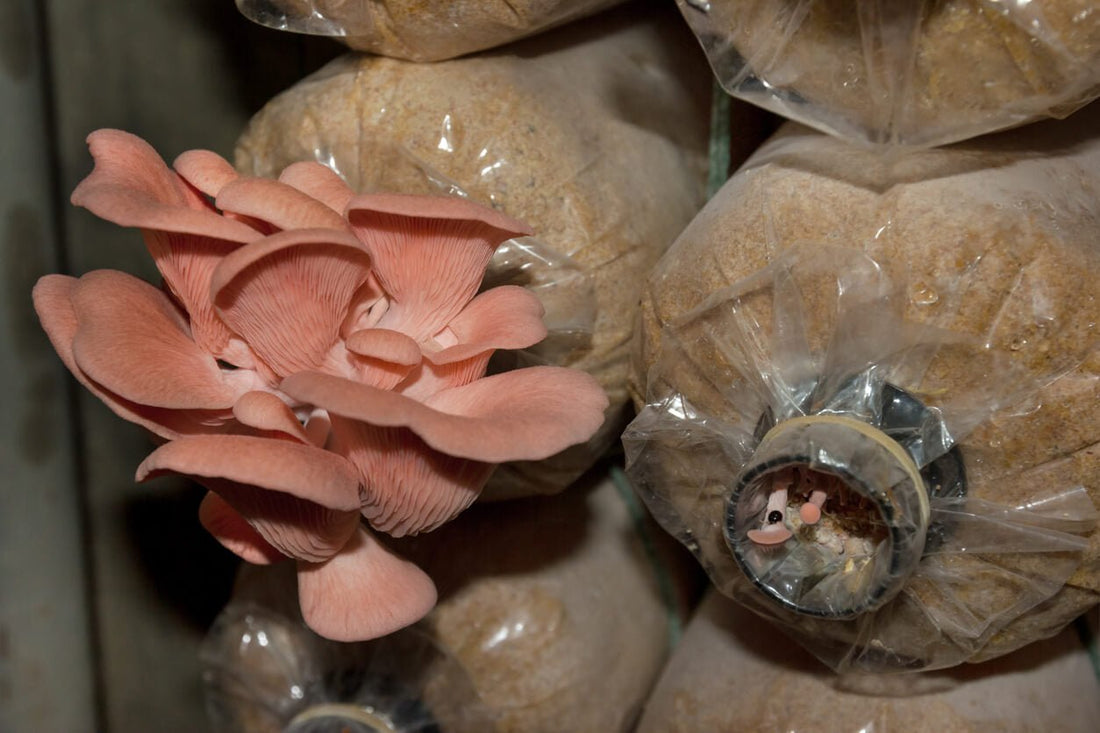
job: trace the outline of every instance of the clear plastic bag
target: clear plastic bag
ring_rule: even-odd
[[[519,360],[572,365],[598,378],[612,402],[604,428],[590,442],[538,463],[504,464],[491,479],[486,498],[557,492],[574,480],[616,441],[625,419],[629,347],[643,276],[703,203],[705,194],[709,88],[704,59],[672,7],[666,13],[632,14],[618,11],[517,44],[511,54],[486,54],[428,65],[362,55],[345,56],[274,99],[253,119],[237,145],[236,166],[254,175],[272,175],[296,160],[317,160],[338,171],[354,189],[446,193],[482,201],[532,225],[537,236],[511,242],[499,250],[488,275],[493,282],[530,286],[546,307],[550,335],[538,351],[519,354]]]
[[[686,19],[699,37],[725,90],[787,117],[854,141],[925,146],[946,144],[1047,116],[1062,117],[1100,94],[1100,10],[1092,0],[960,0],[896,2],[877,0],[677,0]]]
[[[792,733],[979,733],[996,730],[1005,733],[1031,733],[1037,731],[1093,731],[1100,720],[1100,685],[1089,656],[1097,651],[1084,646],[1075,627],[998,660],[941,672],[899,678],[887,676],[837,677],[751,612],[713,592],[702,603],[648,701],[637,733],[712,733],[716,731],[782,731]]]
[[[910,153],[889,159],[789,124],[709,202],[655,269],[643,302],[639,375],[646,385],[644,407],[624,435],[629,473],[660,522],[694,551],[720,590],[772,618],[834,670],[928,670],[996,656],[1049,635],[1100,600],[1100,542],[1094,506],[1100,505],[1100,418],[1095,409],[1100,391],[1100,306],[1090,285],[1100,271],[1100,201],[1083,192],[1100,189],[1099,109],[1081,113],[1076,127],[1056,122],[957,148]]]
[[[243,601],[231,603],[217,618],[200,649],[208,712],[215,732],[222,733],[432,733],[443,731],[482,733],[493,730],[493,715],[480,700],[462,666],[418,627],[411,627],[374,641],[343,645],[317,636],[290,610]]]
[[[236,0],[237,8],[252,21],[276,29],[336,38],[352,49],[421,62],[444,60],[508,43],[620,3],[625,0]]]
[[[340,645],[316,637],[297,621],[293,579],[278,567],[243,569],[233,599],[213,629],[203,648],[209,707],[221,730],[249,733],[287,729],[288,721],[318,720],[322,713],[342,713],[345,721],[356,721],[354,708],[369,707],[373,715],[406,721],[397,731],[467,731],[509,733],[608,733],[629,731],[667,656],[698,585],[689,558],[653,524],[618,472],[597,482],[580,484],[562,495],[475,506],[452,523],[432,533],[405,540],[399,548],[428,570],[440,591],[440,603],[420,626],[370,644]]]

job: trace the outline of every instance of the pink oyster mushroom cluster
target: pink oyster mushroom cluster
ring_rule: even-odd
[[[499,243],[530,231],[517,221],[463,199],[400,195],[356,195],[329,169],[317,163],[292,164],[277,181],[239,176],[225,159],[205,150],[188,151],[169,168],[148,144],[129,133],[102,129],[88,137],[95,169],[73,192],[72,202],[115,224],[140,228],[165,284],[163,290],[119,271],[97,270],[78,278],[49,274],[33,290],[37,313],[57,352],[76,378],[120,416],[150,430],[162,444],[137,468],[138,481],[166,473],[186,474],[209,489],[200,507],[200,521],[222,544],[251,563],[296,560],[302,613],[314,631],[337,640],[367,639],[388,633],[423,617],[437,600],[433,582],[416,566],[394,554],[367,528],[397,536],[432,530],[472,504],[497,462],[542,459],[591,436],[600,426],[608,400],[594,379],[579,370],[540,366],[484,377],[493,350],[528,347],[545,337],[541,304],[526,290],[508,285],[478,293],[487,262]]]

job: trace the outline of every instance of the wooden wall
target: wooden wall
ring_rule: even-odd
[[[107,224],[68,204],[68,194],[93,165],[83,140],[100,126],[124,128],[147,139],[168,160],[188,148],[208,148],[228,156],[246,121],[265,101],[340,51],[334,43],[271,31],[246,22],[230,0],[0,0],[0,377],[5,388],[0,431],[0,732],[206,731],[196,649],[210,621],[226,599],[234,563],[199,527],[195,514],[200,494],[193,486],[166,480],[135,486],[132,472],[152,446],[139,429],[120,420],[74,384],[41,332],[31,306],[30,290],[37,278],[50,271],[79,275],[97,268],[120,269],[155,281],[156,275],[137,233]]]

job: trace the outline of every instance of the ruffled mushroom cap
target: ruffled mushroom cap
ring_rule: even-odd
[[[251,563],[268,563],[287,556],[298,561],[300,594],[304,618],[316,632],[335,640],[353,640],[384,635],[418,620],[435,604],[436,593],[432,581],[414,565],[394,555],[359,524],[359,477],[353,466],[335,454],[300,443],[242,436],[195,436],[171,442],[154,451],[138,469],[137,480],[145,480],[167,472],[188,475],[211,490],[200,507],[200,521],[221,543]]]
[[[540,459],[589,438],[602,422],[608,398],[589,374],[556,367],[538,367],[484,377],[493,350],[528,347],[545,337],[541,305],[524,288],[498,287],[478,294],[486,265],[499,243],[531,231],[511,218],[460,198],[354,194],[334,172],[314,162],[290,165],[277,181],[240,177],[224,159],[210,151],[188,151],[169,168],[145,141],[123,132],[103,129],[88,137],[96,168],[73,192],[73,202],[118,225],[138,227],[165,282],[164,291],[120,272],[98,271],[76,278],[52,274],[41,279],[32,293],[40,321],[61,358],[77,379],[123,418],[143,426],[165,441],[138,468],[138,481],[169,473],[187,475],[210,490],[199,510],[200,521],[223,545],[249,562],[297,561],[303,614],[315,631],[337,640],[377,637],[417,620],[435,604],[435,586],[418,568],[394,555],[365,525],[398,536],[433,529],[470,505],[499,461]]]

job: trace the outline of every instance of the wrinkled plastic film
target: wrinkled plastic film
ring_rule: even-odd
[[[279,30],[337,38],[352,49],[421,62],[443,60],[507,43],[593,13],[620,3],[624,0],[236,0],[237,7],[245,17],[261,25]]]
[[[362,3],[330,2],[323,0],[312,2],[308,0],[236,0],[237,9],[250,20],[260,25],[277,30],[338,38],[348,35],[348,27],[340,17],[340,6],[345,5],[362,5]]]
[[[591,348],[597,312],[594,278],[568,256],[559,253],[535,236],[510,239],[498,248],[490,261],[482,287],[486,289],[503,285],[514,285],[526,288],[538,298],[544,309],[543,321],[547,329],[547,337],[528,349],[501,352],[491,369],[500,370],[535,365],[567,365],[575,363]]]
[[[1100,89],[1100,11],[1088,0],[1000,0],[888,3],[877,0],[850,0],[846,2],[759,0],[678,0],[682,13],[700,39],[718,79],[730,94],[818,129],[853,141],[924,146],[950,143],[1047,116],[1062,117],[1096,97]]]
[[[481,703],[462,667],[436,644],[424,630],[413,627],[375,641],[344,645],[315,636],[296,616],[270,605],[246,601],[230,603],[217,618],[200,649],[208,712],[215,732],[238,733],[436,733],[444,731],[493,731],[493,716]]]
[[[484,288],[505,284],[520,285],[535,294],[545,309],[543,320],[549,333],[543,341],[519,353],[526,357],[525,362],[531,364],[567,364],[576,360],[590,346],[596,315],[594,284],[591,277],[567,256],[560,254],[535,237],[524,237],[507,241],[497,249],[487,269]]]
[[[854,249],[819,245],[789,248],[765,269],[717,293],[663,330],[661,357],[648,374],[649,401],[624,435],[630,476],[660,522],[695,553],[719,589],[771,617],[834,669],[927,669],[954,665],[976,654],[994,633],[1056,593],[1078,566],[1097,517],[1086,492],[1073,486],[1037,487],[1028,509],[967,497],[965,468],[953,447],[998,410],[1037,390],[1039,385],[1008,358],[975,339],[905,319],[905,284],[894,281],[893,269]],[[937,388],[938,364],[945,355],[971,363],[973,374],[946,390]],[[802,521],[816,488],[823,488],[813,522]],[[990,592],[959,598],[959,587],[988,587]],[[911,465],[921,472],[917,486]]]

